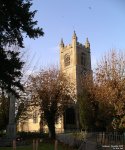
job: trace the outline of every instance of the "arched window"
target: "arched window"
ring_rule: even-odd
[[[69,66],[70,64],[70,55],[68,54],[67,53],[64,57],[64,62],[65,66]]]
[[[75,112],[74,108],[67,108],[66,111],[66,124],[75,124]]]

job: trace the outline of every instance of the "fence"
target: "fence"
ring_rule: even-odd
[[[101,144],[102,145],[125,145],[125,133],[121,134],[117,132],[112,132],[114,133],[108,132],[103,132],[101,133],[97,133],[96,139],[97,143]]]
[[[102,146],[100,147],[106,146],[111,147],[111,145],[114,146],[119,146],[123,147],[124,144],[125,146],[125,133],[120,134],[119,132],[88,132],[82,131],[84,132],[79,132],[60,134],[58,135],[58,139],[66,144],[73,145],[75,144],[78,145],[80,144],[77,144],[81,142],[81,140],[86,143],[88,142],[92,142],[97,144],[98,145]]]

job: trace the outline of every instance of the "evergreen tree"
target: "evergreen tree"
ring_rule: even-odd
[[[43,34],[42,28],[36,27],[35,26],[37,25],[37,21],[34,21],[33,19],[35,15],[36,11],[31,11],[30,8],[32,5],[31,0],[1,0],[0,3],[0,63],[0,86],[1,88],[6,90],[12,92],[17,95],[16,91],[14,90],[16,86],[20,90],[24,89],[23,88],[20,82],[21,76],[22,76],[21,71],[22,68],[24,63],[20,60],[19,56],[19,52],[11,51],[6,51],[6,47],[11,47],[12,45],[16,45],[19,47],[23,48],[24,46],[23,42],[24,38],[24,36],[31,38],[37,38]]]
[[[6,129],[6,125],[8,124],[9,116],[9,103],[8,98],[5,96],[5,92],[4,94],[3,89],[0,93],[1,97],[0,95],[0,131],[2,131]]]
[[[19,46],[19,47],[23,47],[24,46],[23,43],[24,35],[28,36],[30,38],[36,38],[42,35],[43,35],[43,33],[42,28],[37,27],[35,28],[36,24],[37,26],[37,21],[34,21],[33,19],[35,15],[36,11],[31,11],[30,8],[32,5],[31,0],[1,0],[0,3],[0,49],[4,47],[5,45],[9,45],[9,46],[13,44],[15,45],[15,44]]]
[[[1,59],[0,68],[0,86],[1,90],[5,90],[4,89],[8,92],[12,92],[14,95],[18,96],[17,92],[15,91],[19,90],[23,90],[23,87],[21,83],[21,79],[22,75],[21,70],[23,66],[23,64],[25,63],[21,62],[19,55],[19,52],[7,51],[2,51],[2,53],[0,53],[0,61]],[[15,86],[16,88],[18,90],[15,90]]]

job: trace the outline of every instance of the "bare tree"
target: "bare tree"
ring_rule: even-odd
[[[95,76],[94,81],[96,89],[96,97],[98,100],[103,102],[104,104],[112,106],[114,109],[113,116],[113,120],[112,124],[115,129],[120,128],[124,125],[122,123],[121,121],[125,114],[125,57],[124,53],[120,52],[116,52],[115,50],[112,50],[101,59],[100,64],[99,62],[95,71],[94,78]]]
[[[95,120],[95,126],[98,128],[100,125],[104,130],[104,127],[109,128],[119,129],[124,127],[125,115],[125,57],[124,53],[120,52],[116,52],[115,50],[112,50],[103,57],[100,62],[98,62],[97,66],[94,72],[93,73],[93,77],[91,74],[84,76],[83,81],[82,87],[83,91],[83,95],[82,102],[80,99],[80,104],[81,102],[84,108],[86,104],[86,108],[82,111],[82,119],[85,119],[81,122],[86,123],[90,120],[85,120],[86,118],[89,119],[88,115],[91,115],[91,114],[88,114],[88,112],[92,112],[92,115],[95,114],[96,119]]]
[[[67,79],[63,73],[59,72],[59,70],[55,68],[49,68],[51,69],[42,70],[36,75],[30,77],[29,84],[29,89],[33,103],[34,106],[40,106],[41,114],[41,119],[44,119],[44,121],[47,125],[49,130],[49,133],[51,138],[55,138],[55,124],[58,120],[59,117],[62,116],[65,106],[69,103],[74,103],[75,97],[72,95],[74,94],[73,85],[70,83],[69,83]]]

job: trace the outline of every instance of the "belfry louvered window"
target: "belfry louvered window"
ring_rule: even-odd
[[[84,53],[81,53],[81,65],[86,66],[86,58]]]

